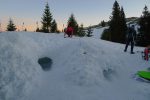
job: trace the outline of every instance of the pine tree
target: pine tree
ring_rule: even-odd
[[[72,13],[68,20],[68,26],[69,26],[73,27],[74,31],[74,35],[78,35],[79,34],[78,31],[78,24],[73,14]]]
[[[103,27],[107,26],[106,25],[106,24],[104,20],[100,22],[102,23],[100,25]]]
[[[13,24],[13,20],[10,18],[9,22],[7,26],[7,31],[15,31],[17,29],[14,23]]]
[[[111,19],[110,23],[110,27],[109,27],[111,34],[111,41],[116,42],[118,42],[118,37],[119,39],[118,34],[119,32],[120,34],[119,30],[120,32],[120,9],[119,5],[117,1],[116,0],[113,6],[113,10]]]
[[[49,4],[47,3],[45,7],[44,12],[42,19],[41,23],[42,21],[42,31],[46,33],[49,33],[51,29],[52,13],[51,15]]]
[[[121,43],[125,43],[126,38],[127,28],[126,19],[123,7],[121,7],[120,18],[121,16],[121,22],[120,20],[121,24],[120,22],[121,29],[120,40]]]
[[[51,32],[53,33],[57,32],[58,28],[57,30],[57,24],[55,20],[53,20],[51,26]]]
[[[80,28],[79,26],[79,30],[78,34],[80,37],[84,37],[85,35],[85,31],[83,27],[83,24],[81,24]]]
[[[93,32],[92,28],[90,26],[87,30],[87,37],[91,37]]]
[[[143,12],[142,11],[142,16],[140,18],[139,25],[140,25],[138,37],[137,41],[137,45],[142,46],[146,46],[150,44],[150,11],[149,13],[148,8],[149,7],[145,6]]]
[[[125,36],[125,32],[123,31],[127,30],[124,28],[126,27],[125,22],[125,15],[123,9],[123,7],[120,11],[120,7],[117,1],[116,0],[113,6],[112,16],[110,18],[110,25],[109,29],[110,33],[110,37],[109,35],[111,41],[116,42],[123,43],[124,41]]]
[[[148,12],[148,8],[145,4],[144,11],[141,13],[143,13],[143,17],[148,17],[150,14],[149,10]]]
[[[26,27],[24,31],[26,32],[27,31]]]
[[[37,26],[36,32],[40,32],[41,31]]]

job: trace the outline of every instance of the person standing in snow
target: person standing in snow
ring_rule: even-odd
[[[131,43],[131,54],[134,54],[133,50],[134,46],[134,44],[136,37],[136,33],[135,26],[133,24],[132,26],[128,28],[128,31],[126,37],[126,45],[124,51],[125,52],[126,52],[129,44]]]
[[[66,30],[65,28],[64,36],[64,38],[67,33],[68,37],[72,37],[73,33],[73,28],[70,26],[68,26]]]

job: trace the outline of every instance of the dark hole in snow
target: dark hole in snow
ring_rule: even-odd
[[[41,66],[44,71],[46,71],[50,70],[53,62],[51,58],[45,57],[41,58],[39,58],[38,62]]]
[[[87,54],[88,53],[84,51],[83,54]]]
[[[113,72],[113,70],[108,68],[107,70],[105,69],[103,70],[103,74],[106,79],[111,80],[111,77],[113,76],[111,76]]]

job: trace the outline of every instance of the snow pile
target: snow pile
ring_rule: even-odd
[[[72,57],[75,58],[71,64],[66,66],[70,66],[71,70],[69,72],[66,76],[70,82],[71,80],[73,84],[84,86],[91,86],[100,85],[104,84],[104,80],[111,79],[112,78],[115,71],[115,66],[111,65],[110,64],[109,60],[107,60],[104,54],[104,53],[108,53],[107,51],[105,52],[105,50],[99,51],[99,49],[94,47],[95,46],[98,44],[93,44],[93,42],[91,42],[91,39],[86,40],[86,38],[79,40],[81,42],[81,46],[79,46],[79,49],[76,54],[76,57]],[[111,76],[108,76],[110,75],[111,73]],[[88,45],[87,43],[88,41]],[[100,61],[97,61],[98,60]]]
[[[39,66],[36,61],[37,57],[37,49],[39,48],[37,43],[36,42],[29,38],[23,37],[23,35],[18,33],[1,33],[0,36],[0,77],[0,100],[18,100],[23,96],[28,93],[33,85],[35,85],[34,83],[39,74],[40,70],[41,70]]]
[[[85,37],[81,38],[77,37],[69,38],[64,38],[62,34],[54,34],[32,33],[25,33],[21,32],[17,33],[1,33],[0,36],[0,94],[0,100],[149,100],[150,96],[149,95],[150,92],[149,83],[146,83],[136,80],[135,77],[136,72],[140,70],[146,69],[150,66],[150,62],[147,62],[142,59],[140,52],[144,48],[134,47],[135,54],[131,55],[129,51],[123,52],[125,45],[110,42],[99,39],[102,32],[104,28],[94,29],[93,37]],[[38,63],[37,64],[38,59],[43,57],[48,57],[52,59],[53,63],[52,67],[50,71],[43,71]]]
[[[64,39],[62,35],[57,36],[53,34],[49,39],[53,39],[54,42],[50,43],[51,47],[50,51],[47,55],[52,57],[54,61],[53,67],[51,71],[43,74],[43,78],[41,86],[37,89],[33,90],[32,94],[24,100],[50,100],[48,99],[57,100],[96,100],[128,100],[133,99],[139,100],[143,99],[145,100],[149,100],[149,94],[150,92],[149,87],[149,83],[140,82],[135,79],[135,75],[137,71],[145,69],[150,65],[150,63],[146,62],[141,59],[141,54],[137,52],[144,49],[136,47],[135,50],[136,54],[131,55],[129,51],[126,53],[123,52],[124,48],[124,45],[116,43],[113,43],[94,38],[88,37],[83,38],[73,37],[72,39],[68,38]],[[54,45],[56,42],[58,49]],[[57,43],[54,39],[57,38]]]

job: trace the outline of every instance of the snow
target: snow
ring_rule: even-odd
[[[30,88],[30,84],[34,84],[35,81],[34,81],[40,72],[41,69],[35,66],[39,66],[38,65],[36,62],[37,55],[38,51],[35,49],[39,48],[37,43],[36,43],[30,38],[25,38],[23,34],[13,33],[1,33],[0,36],[0,49],[1,47],[0,54],[0,100],[16,100],[20,98],[24,94],[25,94],[29,93],[31,86]]]
[[[114,43],[102,40],[99,39],[102,32],[103,28],[94,29],[93,37],[87,37],[81,38],[77,37],[69,38],[64,38],[62,33],[60,34],[49,34],[29,32],[10,32],[0,33],[0,92],[0,100],[149,100],[150,96],[150,88],[149,83],[139,81],[135,79],[137,71],[142,70],[146,70],[150,66],[150,62],[142,60],[140,52],[144,48],[136,47],[134,48],[135,54],[131,55],[128,47],[128,52],[123,52],[125,44]],[[38,59],[42,57],[48,57],[52,59],[53,63],[52,67],[50,71],[43,71],[41,67],[38,63]]]
[[[105,28],[106,29],[109,27],[96,27],[98,28],[93,28],[93,34],[92,34],[94,38],[100,39],[102,34]]]

